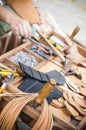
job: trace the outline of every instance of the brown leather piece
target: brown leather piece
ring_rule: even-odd
[[[75,101],[76,102],[81,106],[81,107],[86,108],[86,105],[83,101],[83,99],[78,97],[74,95],[73,98]]]
[[[18,97],[13,99],[5,106],[0,114],[0,129],[3,130],[12,130],[12,129],[17,118],[19,114],[22,110],[25,105],[30,102],[35,100],[35,99],[37,95],[38,94],[20,94],[22,93],[18,94],[10,94],[10,92],[8,96],[12,96],[15,95],[20,97]],[[46,100],[44,100],[41,107],[42,107],[42,112],[41,110],[40,115],[37,121],[33,127],[32,130],[47,130],[48,127],[48,130],[51,130],[53,125],[53,123],[52,112],[51,114],[49,107],[48,109],[48,104]]]
[[[57,99],[52,100],[51,105],[57,108],[61,108],[64,107],[64,100],[61,98]]]
[[[75,117],[79,116],[79,112],[72,106],[65,100],[64,104],[65,104],[67,111],[74,117]]]
[[[34,2],[31,1],[33,0],[6,0],[6,1],[19,15],[26,20],[27,20],[32,24],[40,23],[40,17],[36,7],[35,6]]]
[[[84,116],[80,115],[76,117],[74,117],[75,119],[80,121],[83,120]]]
[[[71,105],[71,107],[72,107],[78,111],[81,115],[86,115],[86,108],[81,107],[73,98],[74,97],[70,94],[66,94],[68,95],[64,94],[64,97],[68,103],[64,104],[68,106],[67,107],[70,105]],[[69,105],[68,104],[69,102]],[[71,108],[70,108],[70,109],[71,109]]]
[[[71,116],[70,113],[68,113],[65,107],[61,108],[56,108],[50,105],[49,107],[51,112],[53,113],[51,114],[55,114],[58,118],[60,115],[61,118],[69,122],[71,120]]]

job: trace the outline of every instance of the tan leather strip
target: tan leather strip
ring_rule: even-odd
[[[86,108],[82,108],[78,103],[74,101],[73,96],[69,94],[65,95],[67,94],[64,94],[64,98],[66,99],[68,103],[66,103],[67,106],[72,106],[70,108],[72,109],[73,106],[73,109],[77,110],[81,115],[86,115]],[[70,105],[68,105],[68,104],[69,104]]]
[[[74,117],[77,117],[79,114],[79,112],[75,109],[66,101],[64,103],[68,112]]]
[[[28,101],[32,100],[34,97],[34,96],[29,95],[31,96],[26,96],[14,99],[8,103],[6,107],[5,107],[1,113],[0,117],[1,127],[2,130],[6,129],[10,129],[11,130],[16,119],[19,113],[24,106],[24,105],[28,103]]]
[[[80,116],[74,117],[75,119],[80,121],[83,120],[84,116],[82,115],[78,115]]]
[[[5,106],[0,115],[0,124],[1,122],[0,126],[0,129],[2,130],[6,129],[4,130],[12,130],[12,129],[17,118],[19,114],[25,105],[29,102],[35,100],[35,96],[36,98],[37,94],[27,94],[25,95],[20,94],[19,96],[21,95],[21,97],[15,98],[12,100]],[[47,125],[49,129],[50,130],[51,130],[52,126],[52,115],[49,111],[48,105],[46,101],[45,99],[42,105],[42,111],[39,118],[36,123],[34,127],[33,126],[33,130],[39,129],[42,130],[44,129],[47,130]],[[18,94],[13,94],[16,95]]]
[[[71,117],[70,112],[69,114],[67,110],[64,106],[64,108],[56,108],[52,106],[49,106],[50,109],[53,115],[54,113],[58,118],[58,116],[65,120],[65,121],[69,122],[71,119]]]
[[[82,101],[84,100],[74,95],[73,98],[81,107],[86,108],[86,104]]]
[[[53,106],[57,108],[60,108],[64,107],[64,104],[60,102],[56,99],[52,101],[51,104]]]
[[[48,122],[47,126],[47,130],[52,130],[53,122],[53,117],[51,112],[49,108],[48,107],[49,111]]]

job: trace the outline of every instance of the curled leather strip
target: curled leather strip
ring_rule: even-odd
[[[5,106],[0,115],[0,129],[2,130],[6,129],[4,130],[12,130],[12,129],[17,118],[19,114],[25,105],[30,102],[34,100],[37,95],[38,94],[28,94],[24,95],[20,94],[23,96],[19,97],[13,99]],[[44,129],[47,130],[47,126],[48,128],[48,130],[51,130],[53,125],[52,126],[53,122],[52,115],[50,111],[49,110],[48,105],[46,100],[44,100],[42,106],[42,111],[39,117],[39,118],[36,123],[32,129],[33,130],[39,129],[42,130]]]

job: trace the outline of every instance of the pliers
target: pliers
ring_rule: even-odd
[[[14,77],[14,69],[11,74],[10,74],[5,78],[3,83],[1,87],[0,88],[0,93],[2,93],[5,88],[6,88],[10,81],[12,81]]]
[[[38,47],[39,48],[48,55],[53,55],[54,54],[52,50],[47,46],[43,44],[38,40],[34,37],[32,35],[30,41],[36,44]]]

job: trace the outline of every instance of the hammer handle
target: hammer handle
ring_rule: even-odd
[[[40,91],[39,95],[35,98],[35,102],[39,104],[41,104],[44,99],[52,92],[56,84],[56,81],[53,79],[50,80],[50,81],[46,83],[42,90]]]
[[[41,31],[40,33],[37,29],[36,32],[40,35],[38,36],[42,36],[41,37],[51,48],[54,52],[56,56],[57,56],[63,61],[61,62],[65,62],[65,59],[63,55],[50,43],[47,39],[47,38],[44,37],[41,33]]]

